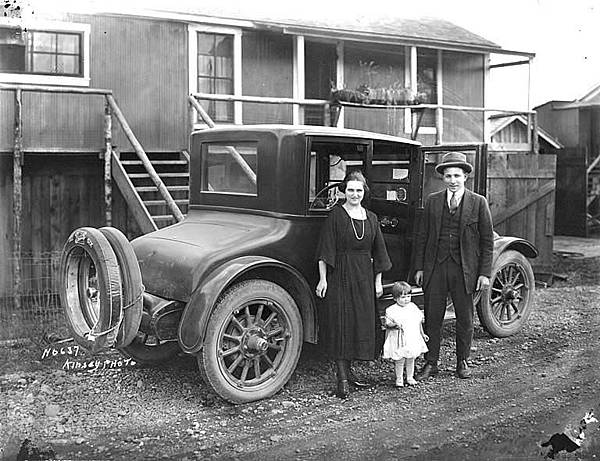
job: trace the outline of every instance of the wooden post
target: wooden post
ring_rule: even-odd
[[[104,155],[104,188],[105,210],[105,218],[106,226],[112,226],[112,177],[111,168],[112,146],[112,122],[111,109],[107,99],[105,97],[104,131],[104,140],[105,144]]]
[[[537,113],[535,112],[531,114],[532,130],[532,149],[533,153],[538,154],[539,152],[539,141],[538,132]]]
[[[21,235],[22,213],[22,171],[23,159],[22,106],[22,90],[18,88],[15,92],[14,137],[13,166],[13,264],[15,299],[15,308],[21,309],[22,282],[21,251],[22,236]]]
[[[324,113],[324,121],[323,125],[327,127],[332,126],[331,123],[331,107],[329,103],[325,103],[323,107]]]

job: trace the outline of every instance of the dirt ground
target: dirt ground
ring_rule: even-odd
[[[600,329],[600,258],[557,257],[555,271],[563,276],[549,288],[537,288],[534,312],[521,333],[506,339],[491,338],[477,323],[472,353],[473,379],[461,381],[454,377],[454,322],[446,323],[440,375],[433,380],[400,390],[394,389],[392,364],[382,361],[359,365],[358,372],[377,384],[372,390],[355,392],[344,402],[333,396],[333,369],[320,359],[316,347],[306,347],[295,375],[280,393],[268,400],[236,406],[223,402],[202,383],[193,360],[183,357],[163,367],[154,369],[114,361],[119,357],[107,354],[94,358],[79,352],[77,357],[59,354],[43,358],[44,343],[0,348],[0,407],[2,418],[0,441],[1,458],[13,460],[26,437],[45,454],[55,453],[57,459],[89,460],[96,459],[171,459],[184,460],[207,459],[279,460],[283,459],[374,460],[543,460],[545,451],[539,443],[577,423],[591,407],[600,416],[600,390],[598,364]],[[600,432],[598,422],[588,426],[583,447],[570,454],[561,453],[556,459],[600,459]],[[91,370],[63,370],[66,360],[81,362],[98,359],[101,365]]]

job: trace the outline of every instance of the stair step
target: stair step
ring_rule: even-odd
[[[185,160],[153,160],[150,162],[154,165],[176,165],[187,166],[188,162]],[[120,164],[127,165],[142,166],[144,163],[140,160],[122,160]]]
[[[155,186],[136,186],[135,189],[139,192],[153,192],[158,191],[158,188]],[[181,185],[179,186],[166,186],[168,191],[188,191],[190,186],[186,185]]]
[[[162,178],[182,178],[189,177],[189,173],[185,172],[187,173],[158,173],[158,176]],[[127,175],[132,179],[135,179],[150,178],[150,175],[147,173],[131,173]]]
[[[179,152],[161,152],[163,151],[150,152],[146,151],[146,155],[151,161],[160,160],[170,160],[174,159],[179,160],[182,154]],[[136,152],[121,152],[120,157],[121,161],[140,160]]]
[[[149,200],[147,201],[143,201],[144,205],[149,206],[167,205],[165,200]],[[189,201],[190,200],[184,199],[175,199],[174,202],[178,205],[187,205]]]

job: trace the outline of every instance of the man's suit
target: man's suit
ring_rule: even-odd
[[[454,216],[448,209],[447,189],[429,195],[425,205],[419,232],[415,246],[415,271],[423,270],[423,288],[425,296],[425,331],[430,336],[429,351],[425,356],[427,361],[436,364],[438,359],[441,331],[446,305],[446,298],[449,293],[455,306],[456,322],[457,360],[464,360],[468,358],[472,339],[474,310],[472,297],[479,275],[490,277],[493,252],[493,230],[491,214],[485,197],[465,189],[459,208]]]

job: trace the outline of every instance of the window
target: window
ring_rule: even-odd
[[[203,33],[198,33],[197,38],[198,86],[198,92],[218,94],[233,94],[233,39],[232,35]],[[233,122],[233,102],[203,101],[211,118],[216,122]]]
[[[338,190],[337,185],[343,180],[347,173],[353,170],[360,170],[364,172],[364,163],[368,148],[367,144],[328,142],[313,142],[311,146],[311,155],[309,176],[309,194],[308,198],[310,210],[330,210],[334,205],[346,196]]]
[[[89,71],[87,67],[87,53],[89,46],[89,26],[83,24],[61,23],[35,23],[26,29],[13,21],[0,23],[0,82],[78,85],[81,86],[89,84]]]
[[[241,95],[241,80],[239,80],[241,61],[241,32],[229,29],[209,27],[190,28],[190,92],[230,95]],[[215,123],[237,123],[242,114],[236,102],[208,100],[198,100],[208,114]],[[200,118],[195,122],[202,123],[202,119]]]
[[[437,104],[437,52],[434,50],[419,50],[417,56],[417,89],[422,103]],[[420,127],[435,127],[435,109],[427,109],[423,111]]]
[[[241,142],[234,144],[224,144],[208,143],[203,145],[202,168],[202,180],[201,191],[208,192],[239,194],[257,196],[257,182],[256,178],[257,164],[257,142]]]

